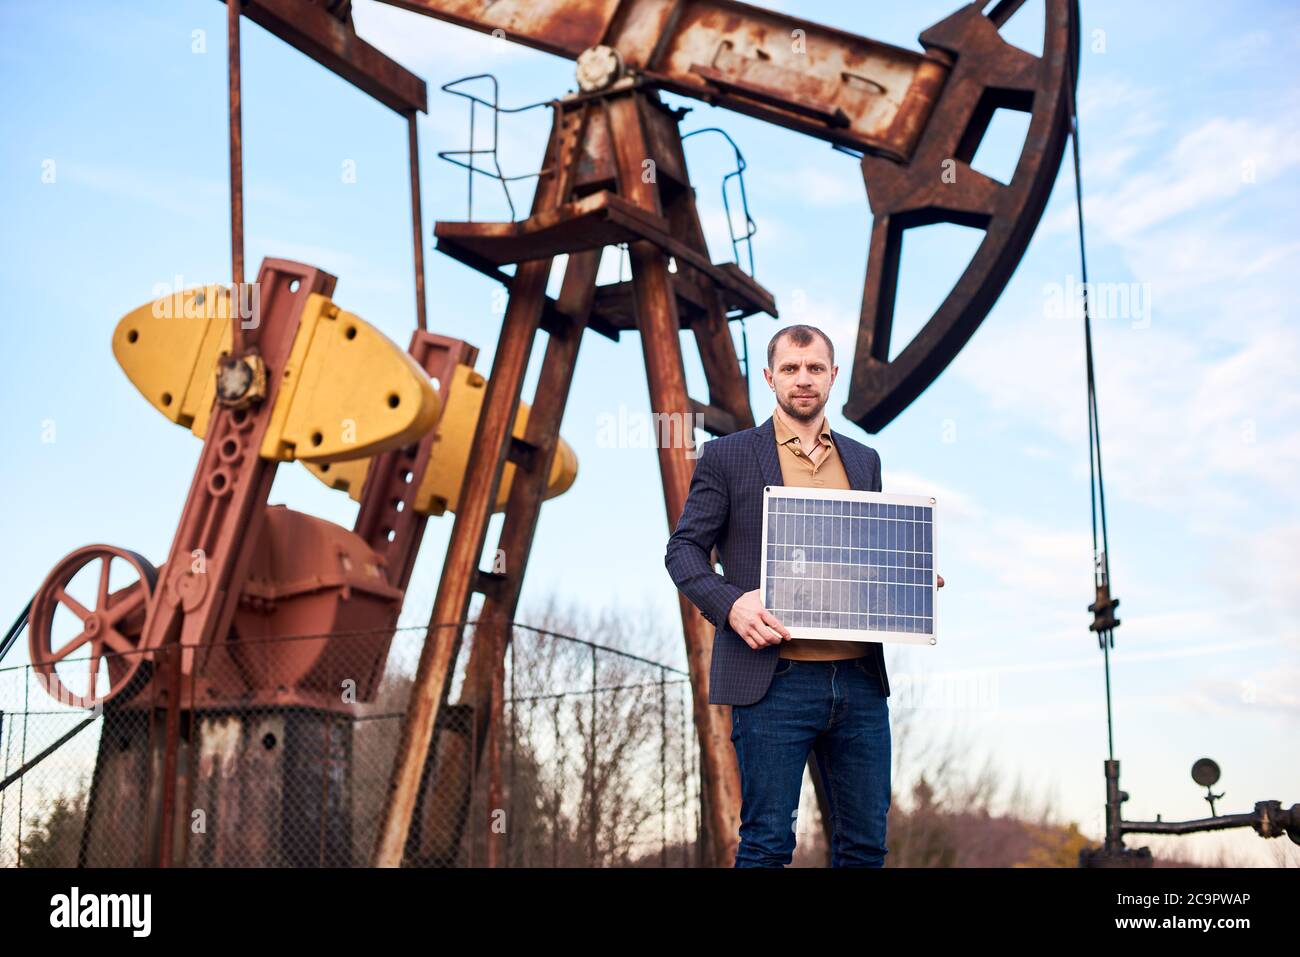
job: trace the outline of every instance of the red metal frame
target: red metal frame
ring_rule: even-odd
[[[406,719],[374,861],[393,866],[408,855],[418,863],[445,864],[455,859],[460,833],[455,827],[439,844],[422,835],[420,846],[410,846],[411,821],[433,818],[445,823],[463,821],[470,783],[488,743],[489,787],[499,786],[498,750],[491,746],[492,715],[500,716],[505,654],[581,336],[593,309],[599,248],[608,242],[630,241],[633,310],[644,351],[653,411],[678,416],[690,443],[698,404],[688,397],[678,338],[678,300],[685,290],[703,308],[693,325],[709,380],[711,409],[733,427],[752,427],[753,419],[722,305],[724,288],[708,257],[685,170],[675,113],[661,106],[652,90],[636,87],[556,107],[556,118],[530,220],[507,229],[493,223],[438,224],[439,248],[492,262],[522,259],[510,283],[510,301],[466,475],[477,477],[462,495]],[[739,784],[725,711],[707,705],[708,627],[698,610],[681,603],[694,692],[694,715],[701,742],[712,861],[729,856],[738,820]],[[540,380],[524,440],[509,436],[532,343],[548,308],[545,287],[555,252],[570,253]],[[466,740],[453,746],[435,739],[453,665],[459,654],[464,621],[473,591],[484,594],[461,699],[455,706],[472,714]],[[499,547],[506,559],[506,574],[491,574],[477,569],[501,472],[507,459],[517,465]],[[683,508],[693,466],[692,447],[664,445],[658,449],[670,529]],[[426,770],[426,755],[461,755],[469,776]],[[593,224],[577,196],[601,198],[600,208],[627,209],[629,214]],[[641,176],[645,158],[654,159],[659,176],[651,183]],[[771,303],[767,292],[746,279],[755,302]],[[489,845],[489,863],[499,860],[500,847]],[[669,255],[677,256],[678,276],[668,270]]]

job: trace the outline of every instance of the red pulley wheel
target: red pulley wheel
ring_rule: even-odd
[[[80,548],[61,560],[38,590],[33,601],[29,631],[30,660],[47,692],[61,702],[79,708],[93,708],[119,696],[128,697],[140,688],[148,674],[140,644],[148,602],[158,579],[157,569],[139,554],[125,549],[99,544]],[[96,563],[100,564],[95,598],[90,608],[84,605],[66,590],[74,577]],[[110,593],[110,578],[114,561],[134,572],[135,581]],[[55,614],[60,605],[73,615],[76,621],[55,623]],[[83,677],[72,684],[85,690],[84,694],[75,693],[63,680],[78,673]],[[108,680],[106,688],[99,673],[101,660],[107,664]],[[68,660],[78,650],[86,653]]]

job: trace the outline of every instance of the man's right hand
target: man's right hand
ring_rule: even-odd
[[[776,645],[791,638],[789,634],[776,617],[766,610],[762,602],[759,588],[741,595],[731,607],[728,617],[728,625],[754,650],[770,645]]]

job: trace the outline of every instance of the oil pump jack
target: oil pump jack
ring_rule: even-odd
[[[1007,284],[1043,212],[1064,151],[1077,66],[1077,0],[1035,0],[1045,13],[1041,56],[1010,45],[998,33],[1025,0],[970,3],[920,34],[921,53],[730,0],[383,0],[395,6],[576,60],[578,90],[551,102],[553,123],[529,217],[511,222],[438,222],[437,249],[503,283],[509,296],[493,364],[470,422],[473,434],[455,497],[455,521],[395,760],[372,861],[379,866],[453,861],[455,841],[411,825],[423,819],[464,820],[468,782],[437,771],[447,750],[469,751],[472,775],[501,705],[504,657],[542,501],[571,483],[573,465],[558,434],[583,332],[640,334],[653,413],[683,423],[682,442],[659,443],[658,453],[669,529],[682,511],[693,464],[689,421],[720,435],[755,424],[729,322],[754,313],[776,316],[775,298],[736,265],[712,263],[699,220],[675,111],[661,101],[661,90],[722,106],[824,141],[860,162],[873,221],[846,417],[872,433],[880,430],[932,383],[974,332]],[[82,860],[95,862],[95,822],[143,816],[139,839],[160,864],[233,860],[238,840],[275,844],[276,834],[213,838],[193,857],[177,849],[177,751],[220,736],[287,792],[295,788],[292,741],[312,735],[343,743],[331,641],[305,645],[301,656],[255,657],[229,639],[242,628],[276,636],[310,621],[324,631],[364,624],[373,642],[366,659],[381,669],[426,516],[447,508],[447,497],[421,493],[435,452],[439,408],[455,400],[476,349],[423,331],[423,284],[414,116],[425,109],[423,82],[356,35],[349,0],[231,0],[233,290],[187,290],[183,299],[211,320],[183,346],[188,359],[159,378],[130,356],[152,347],[156,324],[120,322],[114,348],[136,385],[164,414],[205,438],[203,452],[167,564],[156,570],[136,554],[99,545],[74,552],[52,572],[32,605],[32,661],[48,663],[73,649],[52,645],[49,622],[71,575],[98,560],[104,569],[96,608],[73,608],[85,627],[76,640],[102,654],[136,652],[142,666],[110,665],[111,685],[81,703],[103,702],[119,757],[101,750]],[[232,303],[243,281],[238,105],[238,24],[246,16],[409,119],[420,327],[406,357],[331,299],[336,278],[309,266],[276,259],[262,263],[257,321],[247,331]],[[681,609],[701,760],[704,860],[726,866],[734,855],[740,798],[727,714],[706,702],[710,631],[699,612],[682,598]],[[889,358],[901,247],[907,229],[943,222],[980,228],[985,236],[948,296],[905,348]],[[361,500],[353,533],[264,505],[276,463],[296,459]],[[970,165],[999,109],[1028,113],[1027,136],[1009,183],[999,183]],[[476,730],[457,739],[441,721],[472,595],[483,595],[461,698]],[[708,383],[707,401],[688,397],[678,336],[691,329]],[[602,248],[626,243],[632,278],[611,287],[595,285]],[[523,375],[539,328],[550,334],[531,410],[520,416]],[[239,722],[218,706],[225,696],[264,699],[275,729]],[[357,387],[331,405],[315,406],[301,376],[341,377]],[[162,767],[161,787],[136,794],[123,773],[114,793],[114,763]],[[332,567],[300,566],[273,543],[310,536]],[[489,518],[496,507],[506,511],[497,550],[503,570],[480,569]],[[322,832],[330,864],[348,861],[347,820]],[[323,415],[359,423],[365,441],[340,450]],[[107,569],[117,559],[134,567],[138,583],[109,594]],[[352,344],[365,346],[380,378],[345,372]],[[558,297],[547,296],[547,281],[558,256],[567,256]],[[128,720],[130,701],[166,704],[165,728],[147,707]],[[302,573],[327,580],[310,595],[288,587]],[[247,796],[232,792],[211,798],[253,816]],[[266,741],[284,741],[284,759],[267,759]]]
[[[1042,56],[1035,56],[1005,42],[998,32],[1022,2],[971,3],[919,35],[923,54],[730,0],[498,0],[392,0],[393,5],[577,60],[578,91],[554,104],[554,124],[529,218],[509,223],[437,223],[438,249],[506,283],[509,300],[468,471],[477,480],[457,516],[432,615],[434,623],[463,620],[474,590],[484,593],[478,628],[497,626],[503,638],[474,641],[469,674],[500,674],[506,627],[515,609],[535,519],[517,483],[499,543],[511,572],[506,581],[486,581],[478,568],[497,479],[507,459],[523,466],[548,444],[542,423],[559,423],[582,331],[592,317],[599,250],[627,242],[632,274],[623,291],[642,341],[652,412],[684,421],[694,412],[715,435],[754,425],[728,322],[729,317],[776,310],[771,295],[733,268],[715,266],[708,257],[681,146],[678,116],[661,102],[661,89],[726,107],[825,141],[859,156],[874,221],[846,416],[869,431],[879,431],[928,386],[969,339],[1008,281],[1041,216],[1064,152],[1077,58],[1078,10],[1074,0],[1045,0]],[[423,775],[460,640],[459,629],[438,629],[423,649],[373,862],[392,867],[402,862],[418,804],[437,806],[443,818],[466,797]],[[707,861],[725,865],[733,858],[740,800],[726,713],[707,704],[709,630],[697,609],[680,599],[700,753]],[[984,239],[948,297],[906,348],[889,360],[890,335],[901,247],[907,228],[946,221],[984,229]],[[1028,112],[1029,130],[1011,182],[1002,185],[969,165],[998,108]],[[544,326],[550,334],[530,430],[521,444],[507,435],[536,330]],[[658,451],[669,529],[683,508],[692,469],[689,445],[661,442]],[[707,402],[688,397],[678,333],[685,326],[693,333],[710,391]],[[568,255],[559,299],[548,302],[545,289],[556,255]],[[481,678],[476,683],[476,715],[489,713],[501,687]]]

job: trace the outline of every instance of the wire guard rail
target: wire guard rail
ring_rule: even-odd
[[[462,622],[464,644],[435,738],[406,852],[406,866],[483,866],[492,850],[498,866],[565,867],[681,867],[701,864],[698,751],[694,746],[691,687],[686,672],[621,650],[513,622],[504,663],[504,698],[495,729],[466,702],[466,667],[477,639],[499,648],[501,629]],[[412,680],[429,627],[417,626],[382,632],[352,632],[214,644],[208,664],[228,659],[249,683],[329,642],[333,653],[286,692],[219,696],[185,687],[178,748],[172,864],[195,867],[367,866],[375,840]],[[161,762],[154,760],[164,734],[165,682],[151,681],[127,702],[113,700],[92,710],[67,706],[47,694],[44,675],[29,663],[0,668],[0,866],[155,866],[159,863],[158,796],[163,790]],[[377,682],[362,674],[375,640],[393,640]],[[65,684],[79,665],[84,685],[89,665],[69,658],[58,662]],[[151,654],[153,674],[167,673],[166,649]],[[354,700],[367,685],[373,689],[369,700]]]
[[[467,186],[467,219],[473,221],[474,175],[483,175],[500,183],[513,221],[518,217],[509,187],[510,183],[537,177],[541,171],[506,177],[501,167],[498,154],[499,140],[499,122],[501,114],[517,114],[550,105],[552,101],[548,100],[513,108],[504,108],[499,105],[499,82],[491,72],[461,78],[442,85],[441,91],[469,100],[469,149],[439,151],[437,155],[442,159],[466,170]],[[476,144],[477,107],[482,107],[491,111],[491,145],[480,149]],[[491,99],[487,100],[460,87],[482,80],[488,81],[491,86]],[[490,158],[492,169],[481,168],[476,159],[479,155]]]
[[[748,261],[748,275],[755,279],[755,271],[752,238],[757,233],[757,226],[750,213],[744,179],[747,164],[740,148],[726,131],[717,127],[706,127],[682,134],[683,141],[703,133],[714,133],[722,136],[732,148],[736,165],[734,170],[724,175],[721,184],[721,194],[734,259],[737,265],[744,269],[740,253],[740,244],[745,243]],[[738,236],[729,196],[728,185],[734,179],[736,183],[744,225],[744,232]]]
[[[723,176],[721,183],[722,201],[734,260],[739,268],[744,269],[739,246],[744,243],[748,261],[748,274],[751,279],[756,279],[752,238],[757,233],[757,226],[750,213],[745,185],[744,174],[747,164],[742,152],[731,136],[721,127],[705,127],[682,135],[683,144],[689,138],[705,133],[713,133],[722,136],[731,147],[734,155],[735,169]],[[738,236],[727,185],[734,180],[738,191],[740,211],[743,217],[744,231]],[[744,374],[747,392],[750,384],[749,354],[746,323],[742,316],[741,321],[742,347],[741,351],[744,361]]]

